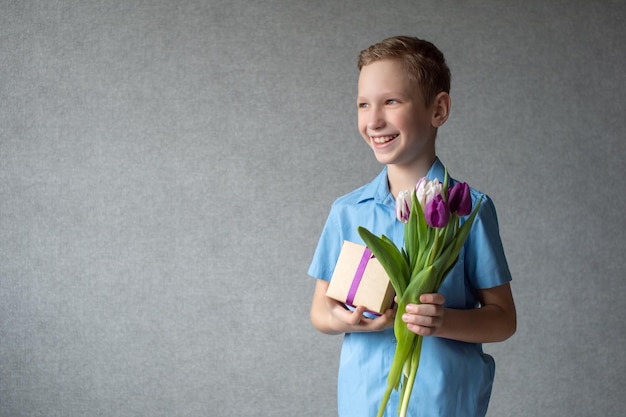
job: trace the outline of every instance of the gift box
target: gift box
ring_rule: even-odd
[[[380,314],[392,306],[394,299],[395,292],[383,267],[366,246],[344,240],[339,257],[326,294],[329,297],[353,307],[364,306],[369,312]]]

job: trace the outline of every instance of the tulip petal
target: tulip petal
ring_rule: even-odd
[[[436,228],[440,228],[444,227],[448,224],[450,217],[450,212],[447,203],[443,200],[442,196],[438,194],[428,203],[426,207],[425,212],[426,221],[430,227]]]
[[[408,223],[410,215],[411,199],[411,191],[405,190],[399,193],[396,200],[396,215],[397,219],[403,223]]]
[[[471,197],[470,189],[467,183],[456,183],[451,189],[449,195],[449,206],[451,213],[456,213],[460,216],[467,216],[471,211],[472,204]]]

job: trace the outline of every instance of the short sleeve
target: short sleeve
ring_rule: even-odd
[[[344,238],[341,234],[341,227],[339,227],[335,206],[333,206],[327,219],[317,246],[311,263],[308,272],[309,276],[319,279],[330,281],[339,255]]]
[[[466,273],[473,287],[479,289],[492,288],[506,283],[512,280],[501,239],[495,207],[491,199],[484,194],[480,194],[481,205],[474,221],[465,246],[465,263]]]

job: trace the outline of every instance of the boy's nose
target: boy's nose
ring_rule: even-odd
[[[368,128],[371,129],[379,129],[385,126],[385,121],[382,112],[376,109],[372,109],[370,113],[370,117],[368,121]]]

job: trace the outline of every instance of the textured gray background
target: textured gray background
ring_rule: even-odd
[[[625,187],[626,7],[623,1],[343,1],[75,1],[0,1],[0,416],[299,416],[326,417],[335,416],[335,380],[341,338],[315,333],[307,315],[314,283],[305,273],[332,200],[371,179],[380,169],[356,131],[357,52],[386,36],[410,33],[434,41],[445,53],[452,70],[452,117],[440,131],[438,153],[453,175],[488,193],[496,202],[519,314],[519,332],[507,342],[485,346],[498,363],[490,416],[624,416],[626,367]]]

